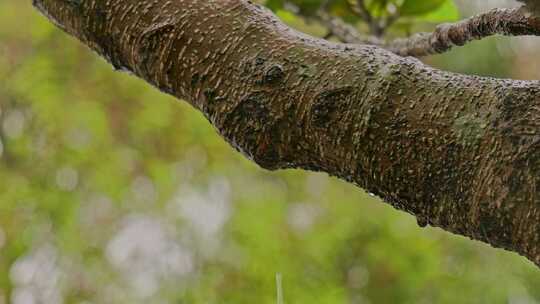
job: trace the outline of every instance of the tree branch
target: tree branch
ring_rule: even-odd
[[[336,37],[342,42],[350,44],[364,44],[382,46],[386,43],[383,40],[374,36],[369,36],[363,35],[358,31],[352,25],[348,24],[341,19],[331,16],[326,11],[320,10],[316,16],[319,22],[320,22],[327,28],[331,35]]]
[[[365,5],[364,0],[348,0],[348,2],[349,6],[354,13],[361,18],[369,25],[373,20],[373,18],[370,13],[367,9]]]
[[[381,19],[373,16],[369,11],[366,5],[365,0],[348,0],[349,4],[353,12],[357,14],[361,18],[365,21],[368,26],[371,34],[375,37],[381,37],[384,33],[387,28],[384,24],[381,23]]]
[[[490,11],[453,24],[445,24],[438,26],[436,30],[432,33],[421,33],[407,39],[399,39],[383,45],[383,47],[401,56],[410,56],[419,57],[447,52],[455,46],[462,46],[471,41],[478,40],[494,35],[518,36],[527,35],[540,35],[540,20],[535,16],[522,7],[517,9],[494,9]]]
[[[318,14],[319,20],[337,37],[343,42],[353,44],[367,44],[379,46],[401,56],[423,57],[425,56],[444,53],[456,46],[462,46],[469,42],[482,39],[497,34],[509,36],[534,35],[540,35],[540,22],[538,18],[530,13],[524,8],[517,9],[494,9],[490,11],[453,24],[442,24],[432,33],[419,33],[409,38],[398,39],[388,42],[372,36],[363,36],[352,26],[323,12]]]
[[[267,10],[246,0],[179,0],[165,1],[143,0],[88,0],[84,1],[34,0],[36,7],[54,22],[100,54],[118,69],[130,71],[163,91],[186,100],[202,112],[228,142],[245,155],[266,169],[299,168],[325,172],[355,184],[379,196],[395,207],[415,215],[422,226],[428,224],[522,254],[540,266],[540,84],[536,81],[517,81],[465,76],[433,69],[412,58],[398,56],[374,46],[336,44],[299,33],[285,26]],[[528,29],[511,26],[512,31],[528,33]]]
[[[538,15],[536,16],[540,16],[540,2],[537,0],[516,0],[519,2],[524,3],[527,9],[532,13]]]

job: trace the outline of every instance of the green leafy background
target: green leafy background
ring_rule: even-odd
[[[29,1],[7,0],[0,1],[0,304],[71,303],[277,303],[275,274],[282,274],[284,303],[540,303],[540,271],[522,257],[431,228],[420,229],[412,216],[396,211],[357,188],[323,174],[295,171],[266,172],[231,149],[198,112],[186,104],[165,95],[129,75],[117,73],[78,42],[59,31],[31,8]],[[502,77],[539,78],[536,54],[539,49],[530,43],[520,48],[519,40],[493,38],[428,60],[429,64],[459,72]],[[435,22],[457,20],[458,8],[452,1],[376,1],[368,4],[374,14],[385,15],[392,4],[403,16],[388,35],[402,36],[409,30],[431,30]],[[281,1],[268,0],[267,5],[292,26],[314,35],[325,35],[323,28],[300,17],[313,13],[322,3],[314,0],[295,0],[297,13]],[[363,30],[362,22],[352,13],[346,1],[332,1],[331,12]],[[471,13],[471,5],[458,7],[463,16]]]

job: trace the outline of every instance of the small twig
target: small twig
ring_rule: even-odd
[[[540,36],[540,18],[532,14],[524,7],[515,9],[494,9],[486,13],[469,18],[456,23],[439,25],[433,33],[419,33],[407,38],[402,38],[387,42],[378,38],[362,36],[353,26],[347,24],[341,20],[321,12],[318,17],[323,24],[337,37],[345,43],[354,44],[367,44],[379,46],[402,56],[420,57],[447,52],[456,46],[462,46],[469,42],[495,35],[517,36],[530,35]]]
[[[364,0],[357,0],[356,5],[357,6],[353,6],[353,11],[354,11],[364,19],[367,23],[371,23],[373,20],[373,18],[366,6]]]
[[[540,35],[540,18],[533,15],[524,8],[516,9],[494,9],[490,11],[453,24],[443,24],[438,26],[434,32],[430,33],[420,33],[405,39],[400,39],[381,45],[383,47],[401,56],[410,56],[419,57],[447,52],[455,46],[462,46],[474,40],[479,40],[494,35],[518,36],[529,35]]]
[[[537,15],[538,16],[540,16],[540,1],[536,0],[516,0],[518,1],[525,4],[525,5],[529,11]]]
[[[322,24],[329,30],[329,34],[336,37],[340,40],[345,43],[352,44],[369,44],[382,45],[384,42],[381,40],[372,36],[367,36],[363,35],[356,30],[352,25],[345,23],[342,19],[334,17],[323,11],[318,11],[317,17]]]
[[[401,17],[398,10],[392,14],[389,15],[384,21],[384,26],[385,30],[389,28]]]
[[[382,36],[386,30],[383,20],[381,18],[377,18],[371,14],[365,4],[365,0],[349,0],[349,4],[353,12],[355,13],[362,19],[366,22],[369,27],[370,32],[372,36],[378,37]]]

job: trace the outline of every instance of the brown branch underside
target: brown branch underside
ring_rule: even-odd
[[[353,183],[379,196],[395,207],[415,215],[421,224],[435,226],[520,253],[540,266],[540,84],[535,81],[515,81],[465,76],[435,70],[414,59],[397,56],[378,47],[337,44],[307,36],[287,28],[265,9],[246,0],[179,0],[165,1],[143,0],[88,0],[84,1],[34,0],[36,7],[62,28],[99,53],[118,69],[130,71],[163,91],[186,100],[202,112],[228,142],[263,167],[268,169],[295,168],[323,171]]]

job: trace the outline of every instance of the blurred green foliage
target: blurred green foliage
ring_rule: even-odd
[[[380,23],[384,23],[386,19],[392,19],[391,23],[387,21],[389,27],[396,30],[408,32],[413,25],[425,22],[444,22],[455,21],[459,19],[459,11],[453,0],[364,0],[362,2],[368,14]],[[325,10],[338,17],[354,25],[360,25],[363,23],[370,23],[364,20],[357,0],[267,0],[265,1],[257,1],[264,4],[278,14],[292,9],[299,14],[305,16],[313,16],[320,10]]]
[[[276,303],[276,273],[283,274],[284,303],[540,303],[540,272],[522,257],[431,228],[420,229],[412,216],[396,211],[355,187],[322,174],[296,171],[266,172],[245,159],[226,144],[200,114],[185,103],[164,95],[134,77],[113,72],[109,66],[79,43],[55,28],[31,8],[28,1],[3,0],[0,7],[0,303],[28,304],[48,303]],[[502,76],[509,75],[514,58],[510,52],[485,52],[497,43],[490,40],[431,60],[433,64],[460,72]],[[412,15],[424,15],[444,8],[448,1],[401,1],[401,7]],[[288,23],[306,32],[323,35],[325,30],[278,6],[283,2],[273,1],[274,9],[288,16]],[[301,1],[306,7],[319,5],[318,1]]]

